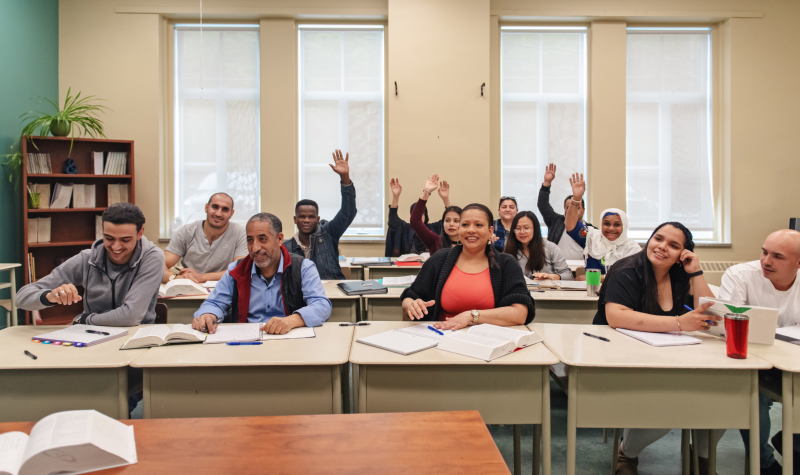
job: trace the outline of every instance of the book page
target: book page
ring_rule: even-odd
[[[470,334],[488,337],[514,343],[517,347],[521,346],[520,341],[533,333],[489,324],[482,324],[471,327],[468,331]]]
[[[247,323],[249,324],[227,325],[222,324],[217,326],[216,333],[208,335],[203,344],[208,344],[223,343],[239,341],[256,341],[260,339],[261,335],[260,328],[262,325],[258,323]]]
[[[493,338],[489,336],[477,335],[467,332],[459,331],[449,335],[449,338],[465,341],[474,344],[494,348],[501,347],[510,343],[509,340]]]
[[[456,332],[449,330],[431,330],[432,325],[428,323],[424,323],[407,328],[394,330],[394,331],[433,339],[439,341],[445,336],[451,335]]]
[[[168,332],[168,336],[165,336],[165,339],[182,339],[190,341],[198,340],[199,341],[204,341],[208,334],[194,329],[190,324],[179,324],[173,326]]]
[[[132,340],[153,336],[160,338],[162,341],[166,339],[166,336],[170,333],[170,329],[165,325],[152,325],[154,326],[142,327],[138,330],[131,339]]]
[[[676,346],[698,344],[702,342],[701,340],[690,336],[674,333],[667,333],[647,332],[637,331],[619,328],[616,328],[616,331],[636,339],[653,346]]]
[[[28,435],[22,432],[9,432],[0,435],[0,474],[7,474],[16,475],[22,463],[25,450],[29,438]]]

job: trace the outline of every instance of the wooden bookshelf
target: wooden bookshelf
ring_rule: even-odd
[[[28,209],[27,187],[22,186],[24,249],[25,262],[24,266],[25,284],[32,282],[28,263],[28,255],[33,254],[36,278],[40,279],[54,270],[57,260],[73,257],[82,250],[90,248],[95,241],[95,217],[105,211],[108,201],[107,184],[129,184],[128,202],[135,203],[134,170],[134,141],[75,138],[70,154],[70,137],[23,137],[19,147],[23,154],[22,184],[49,184],[53,193],[55,183],[96,184],[96,203],[90,208],[40,209]],[[127,175],[94,175],[93,152],[127,152]],[[40,311],[44,324],[65,324],[71,322],[74,317],[82,312],[82,302],[68,306],[56,306]],[[40,217],[51,217],[51,241],[44,243],[28,243],[28,220]],[[53,174],[28,174],[27,169],[28,153],[46,153],[50,155]],[[63,170],[67,159],[72,159],[79,170],[77,174],[64,174]],[[31,324],[32,312],[26,312],[26,323]]]

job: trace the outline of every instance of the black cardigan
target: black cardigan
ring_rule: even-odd
[[[456,263],[463,248],[462,244],[454,247],[442,249],[433,254],[423,265],[413,284],[402,293],[401,301],[407,298],[420,299],[424,301],[435,300],[435,304],[426,316],[421,320],[428,321],[438,321],[438,316],[441,309],[441,295],[446,282]],[[509,254],[496,254],[498,267],[490,267],[490,277],[494,296],[495,308],[510,306],[515,303],[522,304],[528,308],[525,324],[530,323],[535,317],[535,305],[524,279],[523,273],[516,259]]]

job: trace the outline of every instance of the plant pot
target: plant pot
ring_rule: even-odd
[[[53,136],[59,137],[63,137],[68,136],[71,130],[71,122],[67,121],[55,120],[50,123],[50,131]]]

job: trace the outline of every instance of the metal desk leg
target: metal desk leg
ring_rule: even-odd
[[[343,410],[342,397],[342,377],[343,365],[331,365],[332,389],[332,414],[342,414]]]
[[[521,424],[514,424],[513,428],[514,466],[514,475],[521,475],[521,449],[520,445],[521,433]]]
[[[119,419],[130,419],[130,415],[128,403],[128,379],[127,366],[118,368],[119,399]]]
[[[18,326],[18,315],[15,295],[16,291],[15,276],[15,268],[10,269],[10,270],[10,282],[11,286],[10,291],[11,309],[10,320],[10,326]]]
[[[690,441],[689,439],[690,435],[690,431],[687,429],[682,429],[681,443],[682,463],[682,475],[690,475]]]
[[[541,461],[540,452],[540,443],[541,439],[540,435],[541,425],[534,425],[533,428],[532,461],[532,475],[539,475],[539,466]]]
[[[576,465],[576,441],[577,419],[577,380],[580,367],[571,367],[569,371],[568,384],[568,407],[567,430],[567,456],[566,460],[567,466],[567,475],[575,475]]]
[[[619,449],[620,441],[621,429],[615,427],[614,432],[612,451],[612,456],[611,475],[616,475],[616,467],[619,456]]]
[[[756,474],[760,473],[760,457],[759,422],[759,393],[758,370],[751,370],[751,384],[750,425],[750,474]],[[788,434],[788,439],[792,441],[792,434]]]
[[[367,413],[367,405],[366,400],[367,394],[366,385],[367,371],[367,367],[363,365],[359,365],[358,368],[358,411],[360,413]]]
[[[542,422],[541,426],[542,438],[542,463],[544,475],[551,475],[551,421],[550,384],[550,376],[548,367],[542,367],[543,388],[542,407]],[[538,462],[534,470],[534,474],[538,472]],[[538,442],[535,447],[538,455]]]
[[[708,474],[716,474],[716,453],[717,447],[716,430],[712,429],[708,429],[708,463],[709,461],[708,470]]]
[[[690,431],[691,435],[691,440],[694,444],[694,448],[692,458],[691,456],[692,462],[693,472],[696,474],[700,473],[699,470],[699,457],[697,448],[699,444],[698,443],[698,437],[696,428]]]
[[[793,438],[794,434],[793,425],[793,373],[786,371],[782,371],[782,424],[783,438],[782,442],[783,462],[783,475],[791,475],[793,472]]]

